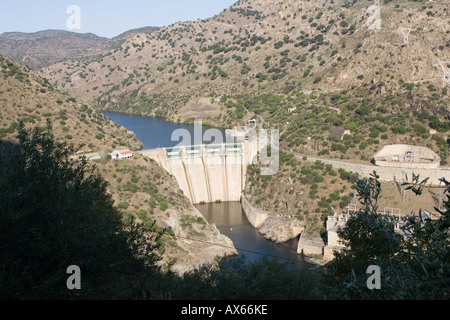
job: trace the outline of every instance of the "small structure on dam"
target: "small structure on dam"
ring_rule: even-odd
[[[385,167],[395,167],[415,169],[419,168],[424,169],[434,169],[439,168],[441,159],[436,153],[426,147],[400,144],[396,144],[394,145],[389,145],[384,147],[373,156],[373,163],[378,166]]]
[[[225,130],[226,136],[226,140],[227,142],[238,143],[244,142],[246,140],[250,140],[255,139],[256,133],[257,135],[256,128],[256,120],[250,120],[248,124],[248,126],[236,127],[232,129],[227,129]]]

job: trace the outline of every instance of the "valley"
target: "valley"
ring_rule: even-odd
[[[356,209],[364,210],[363,196],[357,194],[369,180],[370,173],[378,170],[380,194],[375,212],[394,211],[403,217],[427,210],[437,217],[437,211],[448,209],[442,178],[450,180],[450,100],[448,72],[450,68],[450,9],[447,1],[403,0],[380,0],[381,4],[358,0],[241,0],[210,18],[178,22],[162,27],[145,27],[131,30],[111,39],[60,30],[47,30],[34,33],[7,32],[0,35],[0,160],[18,145],[22,126],[38,133],[49,133],[55,139],[55,147],[74,146],[77,158],[85,152],[95,154],[97,160],[86,163],[105,183],[108,196],[125,221],[134,221],[156,233],[160,232],[157,267],[163,273],[189,277],[205,271],[209,275],[242,252],[264,256],[257,248],[267,246],[267,257],[281,251],[286,260],[303,261],[303,256],[292,252],[302,234],[325,242],[328,235],[327,220]],[[236,135],[234,145],[222,145],[219,153],[210,154],[203,145],[197,150],[174,149],[170,134],[179,128],[191,132],[194,123],[201,123],[205,128],[217,129],[223,136],[227,129],[244,130],[246,135]],[[269,176],[260,173],[269,165],[260,163],[255,155],[277,149],[277,171]],[[249,240],[255,247],[243,249],[249,225],[267,239]],[[417,172],[421,179],[429,178],[423,186],[408,193],[402,183],[410,183]],[[280,135],[276,145],[257,139],[274,130]],[[120,161],[110,156],[119,150],[130,152],[132,157]],[[374,156],[385,148],[390,150],[375,161]],[[244,210],[249,207],[255,208],[256,218]],[[380,13],[373,26],[374,10]],[[225,223],[220,213],[232,220]]]

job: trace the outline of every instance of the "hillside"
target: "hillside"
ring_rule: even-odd
[[[161,264],[165,269],[169,268],[173,271],[182,274],[206,263],[214,263],[216,258],[231,255],[237,254],[232,241],[227,237],[220,233],[216,226],[208,224],[202,215],[190,202],[180,189],[175,178],[169,174],[154,161],[141,155],[135,155],[132,159],[121,161],[108,160],[99,162],[96,164],[102,176],[109,184],[109,191],[113,197],[116,206],[122,210],[126,216],[135,216],[139,222],[146,224],[156,221],[159,226],[165,228],[170,228],[170,236],[164,237],[165,253]]]
[[[146,27],[127,31],[111,39],[100,37],[91,33],[79,33],[60,30],[47,30],[34,33],[6,32],[0,35],[0,54],[7,56],[22,64],[26,65],[30,68],[36,71],[40,69],[54,64],[66,59],[73,59],[82,60],[95,57],[103,52],[119,46],[128,38],[138,33],[144,32],[151,33],[159,29],[158,27]]]
[[[133,133],[115,123],[100,112],[70,96],[56,90],[47,82],[38,76],[32,71],[6,57],[0,56],[0,139],[15,139],[19,122],[23,121],[27,127],[39,127],[43,129],[47,128],[47,118],[51,121],[54,135],[58,141],[72,143],[76,146],[82,144],[96,151],[105,151],[114,147],[125,147],[133,149],[140,149],[142,145],[136,138]]]
[[[290,1],[246,0],[239,2],[211,19],[178,23],[161,29],[153,34],[139,34],[129,39],[121,46],[92,61],[66,61],[41,70],[41,74],[57,87],[91,103],[99,109],[153,115],[179,122],[190,121],[196,118],[213,125],[227,127],[244,124],[253,116],[265,118],[265,127],[281,129],[281,147],[292,152],[368,161],[375,152],[384,145],[392,143],[410,143],[426,146],[438,152],[444,165],[448,156],[446,140],[450,129],[450,96],[447,88],[442,88],[442,71],[438,63],[450,60],[449,8],[442,2],[414,1],[381,1],[381,29],[370,30],[367,26],[369,4],[364,1]],[[407,45],[403,41],[402,28],[412,28]],[[351,131],[345,138],[338,132]]]
[[[441,83],[442,73],[437,63],[450,58],[449,12],[445,2],[411,1],[382,2],[381,10],[382,26],[381,30],[369,30],[366,23],[370,16],[366,11],[368,4],[365,0],[346,5],[349,1],[293,1],[245,0],[238,3],[214,17],[206,20],[182,22],[161,29],[156,33],[135,35],[120,46],[89,62],[67,61],[43,69],[40,73],[58,88],[94,103],[98,108],[162,116],[175,121],[183,121],[200,106],[209,111],[211,121],[221,123],[213,117],[226,114],[219,104],[209,102],[210,97],[219,98],[225,95],[291,92],[295,89],[305,93],[315,92],[329,94],[374,87],[370,96],[382,99],[401,90],[400,80],[406,83],[420,83],[426,80],[437,88]],[[408,45],[404,45],[401,28],[412,27]]]
[[[108,183],[108,191],[112,196],[117,207],[122,210],[125,216],[134,216],[142,223],[151,223],[154,219],[161,228],[170,228],[173,236],[164,238],[166,253],[162,262],[165,267],[181,273],[205,263],[214,263],[216,256],[236,254],[232,241],[221,234],[216,227],[208,224],[179,189],[175,179],[166,172],[155,162],[136,154],[134,158],[126,161],[115,161],[107,158],[93,163],[101,175]],[[0,56],[0,145],[7,140],[15,141],[20,120],[24,122],[26,128],[47,129],[47,118],[52,122],[52,132],[57,142],[73,143],[75,147],[84,144],[103,155],[107,155],[107,151],[118,148],[140,149],[142,145],[131,132],[115,123],[98,111],[86,104],[80,103],[74,98],[61,93],[28,69],[6,57]],[[195,238],[204,242],[194,242]],[[183,237],[177,239],[174,235]],[[215,242],[222,246],[217,247]],[[225,245],[230,248],[221,248]]]
[[[22,64],[26,65],[32,69],[35,70],[54,64],[66,58],[71,58],[85,52],[90,48],[96,46],[105,45],[109,39],[96,36],[93,34],[81,34],[73,32],[58,30],[46,30],[34,33],[27,33],[11,32],[0,34],[0,54],[7,56]]]

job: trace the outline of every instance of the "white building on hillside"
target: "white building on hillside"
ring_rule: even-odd
[[[112,159],[116,160],[120,160],[132,158],[133,156],[133,152],[129,150],[116,150],[111,153],[110,154],[112,158]]]

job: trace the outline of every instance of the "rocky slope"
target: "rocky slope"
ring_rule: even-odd
[[[152,34],[142,33],[129,38],[121,45],[89,61],[66,61],[44,68],[39,72],[54,86],[102,109],[160,116],[173,121],[184,121],[199,118],[211,124],[226,126],[241,124],[252,117],[265,118],[265,128],[280,128],[281,148],[293,152],[369,162],[371,156],[385,144],[401,142],[427,146],[440,153],[442,159],[446,158],[450,114],[448,89],[441,88],[442,72],[438,62],[450,60],[449,9],[445,1],[381,1],[381,29],[372,30],[367,26],[372,16],[367,10],[373,2],[338,0],[297,1],[243,0],[210,19],[177,23]],[[324,218],[350,202],[352,185],[357,177],[347,172],[340,172],[320,163],[312,164],[290,158],[275,177],[261,177],[256,170],[250,171],[246,192],[254,206],[299,220],[308,232],[320,234]],[[184,226],[192,225],[193,234],[200,232],[202,223],[194,213],[181,218]],[[276,240],[276,232],[272,232],[282,219],[278,217],[262,232]],[[403,28],[411,28],[408,44],[404,43]],[[163,210],[161,218],[168,219],[172,214]],[[176,220],[164,222],[177,229]],[[143,207],[144,215],[150,209]]]
[[[245,0],[237,3],[216,16],[206,20],[178,23],[161,29],[153,34],[139,34],[129,39],[121,46],[90,62],[66,61],[41,70],[41,74],[57,87],[89,101],[101,108],[163,116],[175,121],[186,120],[202,99],[247,93],[278,93],[295,88],[307,93],[312,92],[331,94],[363,87],[376,86],[374,94],[379,100],[400,90],[399,80],[409,83],[426,81],[439,87],[442,72],[437,64],[450,57],[449,10],[445,2],[411,1],[381,1],[381,29],[370,30],[367,25],[371,18],[367,10],[370,4],[365,1],[293,1]],[[225,114],[224,107],[213,100],[199,104],[211,111],[209,121],[222,122],[216,118]],[[408,45],[403,44],[402,28],[412,28]]]
[[[58,141],[71,143],[75,146],[83,145],[90,148],[94,151],[102,152],[115,147],[124,147],[134,149],[140,149],[143,144],[136,139],[135,134],[118,125],[98,111],[92,108],[89,104],[83,103],[72,97],[56,90],[47,82],[32,71],[8,58],[0,56],[0,139],[9,139],[14,140],[17,133],[18,124],[22,121],[26,127],[39,127],[43,129],[47,127],[47,118],[51,121],[54,135]]]
[[[201,214],[190,202],[179,188],[175,178],[169,174],[154,161],[136,154],[134,158],[124,161],[103,161],[96,164],[101,174],[109,182],[109,189],[117,206],[127,215],[134,215],[139,222],[146,224],[154,220],[161,228],[170,228],[170,234],[164,239],[165,247],[165,254],[161,264],[165,267],[180,274],[189,271],[206,263],[214,263],[217,258],[238,254],[232,241],[227,237],[220,233],[216,226],[208,224]]]
[[[297,238],[304,230],[305,228],[301,221],[290,216],[284,216],[276,215],[278,216],[269,217],[264,223],[257,231],[265,237],[265,238],[278,243],[283,243],[289,240]]]

